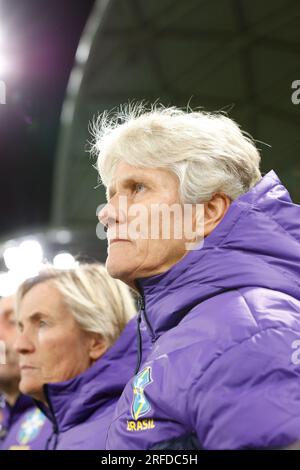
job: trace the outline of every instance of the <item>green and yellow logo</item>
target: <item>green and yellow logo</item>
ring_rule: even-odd
[[[19,430],[17,435],[17,439],[18,443],[25,446],[30,442],[37,438],[45,423],[46,419],[45,415],[37,408],[29,412],[25,415],[25,419],[22,423]]]
[[[141,371],[134,379],[133,384],[133,398],[131,410],[131,414],[134,420],[138,420],[141,417],[146,415],[151,409],[150,402],[145,398],[144,390],[146,386],[153,382],[151,375],[151,367],[147,367]]]

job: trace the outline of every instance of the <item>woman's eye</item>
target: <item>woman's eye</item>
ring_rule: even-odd
[[[39,322],[39,327],[43,327],[47,326],[47,323],[45,321],[41,320]]]
[[[135,191],[138,192],[139,192],[145,189],[145,185],[141,183],[137,183],[135,186]]]

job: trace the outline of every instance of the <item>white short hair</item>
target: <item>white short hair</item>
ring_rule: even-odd
[[[136,309],[134,300],[127,285],[120,281],[111,277],[104,266],[98,263],[83,263],[72,269],[64,270],[57,269],[49,265],[42,270],[39,275],[23,282],[17,291],[15,309],[17,317],[24,296],[32,287],[43,282],[51,282],[61,294],[65,304],[79,326],[83,331],[97,333],[102,336],[108,348],[117,340],[127,323],[136,314]]]
[[[118,163],[122,161],[136,167],[157,168],[165,168],[176,174],[179,180],[182,203],[193,203],[209,201],[215,193],[223,192],[233,200],[253,187],[261,179],[260,166],[260,155],[250,135],[242,131],[237,123],[220,112],[214,113],[179,109],[175,107],[166,108],[159,104],[155,104],[147,108],[143,103],[122,105],[118,108],[100,115],[92,123],[91,129],[94,139],[91,152],[97,156],[97,168],[103,184],[108,187]]]

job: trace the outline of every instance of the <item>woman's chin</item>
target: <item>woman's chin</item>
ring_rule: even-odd
[[[28,395],[35,399],[43,401],[43,391],[42,387],[37,384],[33,381],[26,379],[21,378],[21,383],[20,381],[19,388],[22,394]]]
[[[130,266],[133,265],[134,259],[124,259],[124,252],[122,256],[117,256],[114,254],[110,255],[107,260],[106,265],[107,270],[111,277],[122,280],[125,283],[130,277],[130,273],[134,271],[135,266]]]

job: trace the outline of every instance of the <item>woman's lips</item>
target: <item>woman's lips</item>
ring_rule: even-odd
[[[114,239],[109,241],[109,245],[111,245],[115,243],[125,242],[129,242],[129,240],[127,239]]]
[[[25,366],[20,366],[20,370],[23,371],[28,371],[37,369],[37,368],[32,366],[28,366],[24,365]]]

